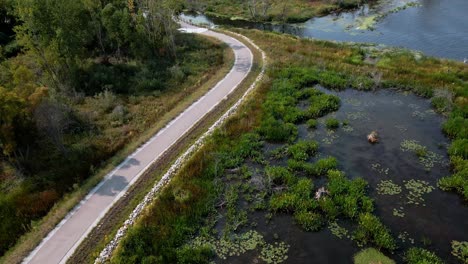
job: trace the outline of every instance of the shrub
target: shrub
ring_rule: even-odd
[[[313,128],[313,129],[317,128],[318,122],[316,119],[310,119],[307,121],[307,125],[309,128]]]
[[[434,253],[429,251],[425,249],[413,247],[406,251],[404,258],[405,262],[409,264],[443,264],[444,262]]]
[[[307,111],[307,116],[310,118],[318,118],[323,116],[331,112],[336,111],[339,109],[340,105],[340,100],[337,96],[324,94],[323,93],[319,93],[319,94],[312,96],[309,100],[311,104]]]
[[[362,250],[355,255],[354,258],[354,264],[369,264],[373,263],[386,264],[395,264],[395,261],[392,260],[376,249],[372,248],[368,248],[363,250]]]
[[[384,248],[390,250],[396,249],[396,243],[394,239],[390,233],[387,227],[385,227],[377,217],[369,213],[362,213],[359,217],[359,224],[352,237],[359,242],[357,243],[363,244],[374,243],[379,249]]]
[[[468,139],[458,139],[453,141],[448,151],[451,156],[459,156],[465,159],[468,159]]]
[[[456,191],[460,194],[468,201],[468,160],[462,158],[460,157],[454,156],[450,158],[453,169],[453,175],[444,177],[439,180],[438,184],[441,189],[447,191],[451,190]]]
[[[333,118],[330,118],[326,120],[325,124],[328,129],[337,129],[339,127],[340,123],[337,119]]]
[[[300,140],[300,141],[293,145],[289,147],[287,151],[289,156],[296,160],[303,161],[307,160],[309,157],[314,155],[317,151],[318,147],[318,143],[315,141],[308,141]]]
[[[432,105],[438,113],[446,113],[450,111],[451,109],[451,101],[445,97],[434,97],[431,99],[431,103]]]
[[[464,118],[460,116],[456,116],[451,118],[444,123],[443,128],[444,133],[448,136],[453,139],[457,139],[468,138],[468,119]]]
[[[108,112],[113,109],[117,104],[118,99],[116,95],[111,91],[109,90],[105,90],[95,96],[96,102],[96,106],[104,112]]]
[[[270,200],[270,208],[274,211],[287,211],[291,212],[308,211],[315,209],[318,206],[316,202],[313,198],[313,191],[314,185],[310,179],[300,179],[297,183],[292,186],[287,192],[283,193],[278,193],[274,194]]]
[[[265,168],[265,173],[268,178],[275,184],[277,185],[281,185],[285,184],[289,186],[291,186],[297,182],[297,177],[294,176],[288,169],[284,167],[274,166],[269,166]]]
[[[294,214],[294,218],[296,221],[296,223],[300,225],[304,230],[309,231],[317,231],[321,229],[324,224],[323,217],[319,214],[313,212],[305,211],[299,211]]]
[[[348,83],[347,78],[344,76],[335,72],[329,71],[324,71],[326,72],[321,72],[319,76],[320,84],[330,89],[340,90],[345,89]]]
[[[294,141],[298,135],[297,128],[294,124],[288,123],[284,123],[283,121],[277,120],[271,117],[262,122],[259,132],[267,141],[272,142],[277,142]]]
[[[214,253],[213,249],[206,245],[196,247],[188,246],[186,245],[177,250],[177,263],[186,264],[210,263],[215,254]],[[150,263],[154,263],[152,262],[147,262]],[[154,262],[157,263],[159,262]]]
[[[299,172],[308,172],[312,171],[313,165],[304,161],[300,161],[293,159],[289,159],[287,162],[288,168],[294,171]]]
[[[312,176],[317,176],[326,175],[329,170],[335,169],[338,165],[336,158],[332,157],[326,157],[328,158],[323,158],[317,161],[308,169],[308,173]]]

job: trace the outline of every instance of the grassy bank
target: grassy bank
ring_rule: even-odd
[[[122,95],[110,93],[93,97],[85,97],[81,103],[77,104],[77,108],[84,113],[100,111],[104,104],[116,104],[127,109],[125,114],[127,118],[120,123],[112,117],[112,112],[100,112],[100,115],[94,117],[93,122],[98,127],[100,132],[99,137],[78,138],[76,144],[85,141],[99,142],[103,149],[112,145],[113,151],[103,158],[96,167],[92,167],[89,178],[81,185],[74,185],[74,189],[59,200],[45,217],[33,223],[29,232],[22,236],[16,245],[0,259],[1,263],[19,263],[40,241],[102,178],[140,145],[147,140],[166,124],[216,84],[230,69],[234,60],[232,51],[216,40],[192,36],[185,36],[194,40],[199,45],[188,49],[185,53],[186,57],[180,66],[190,70],[190,74],[179,81],[169,81],[165,90],[154,94]],[[211,51],[209,56],[205,54],[206,49]]]
[[[266,0],[260,1],[254,1],[202,0],[200,1],[187,1],[185,8],[192,11],[200,11],[208,15],[219,17],[227,19],[269,22],[286,22],[291,23],[304,22],[313,17],[322,16],[332,13],[356,8],[365,3],[373,1],[362,0],[326,1],[328,0],[314,1],[299,0],[285,1]]]

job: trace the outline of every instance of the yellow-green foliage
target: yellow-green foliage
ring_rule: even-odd
[[[372,264],[376,263],[383,264],[395,264],[395,261],[394,261],[386,256],[381,252],[376,249],[372,248],[368,248],[363,250],[362,250],[355,255],[354,258],[354,264]]]

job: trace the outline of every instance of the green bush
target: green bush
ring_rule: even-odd
[[[459,156],[465,159],[468,159],[468,139],[458,139],[453,141],[448,151],[451,156]]]
[[[328,129],[337,129],[339,127],[340,123],[337,119],[333,118],[328,118],[327,120],[326,118],[325,124]]]
[[[354,258],[354,264],[370,264],[374,263],[385,264],[395,264],[395,261],[394,261],[386,256],[381,252],[376,249],[372,248],[368,248],[363,250],[362,250],[355,255]]]
[[[346,88],[348,84],[347,78],[341,74],[335,73],[337,72],[327,71],[323,71],[325,72],[321,72],[319,76],[320,84],[330,89],[341,90]]]
[[[307,111],[307,116],[310,118],[318,118],[323,116],[331,112],[336,111],[339,109],[340,105],[340,99],[336,96],[321,93],[311,97],[309,100],[311,105],[310,106]]]
[[[314,192],[313,190],[314,186],[310,179],[300,179],[297,183],[292,186],[287,192],[274,194],[270,200],[270,208],[274,211],[286,211],[290,212],[309,211],[314,209],[318,206],[313,196]]]
[[[303,161],[307,160],[310,157],[316,154],[318,147],[318,143],[315,141],[307,141],[301,140],[295,144],[287,148],[288,155],[292,158],[296,160]]]
[[[357,228],[353,234],[353,238],[359,243],[364,245],[370,243],[375,244],[379,249],[384,248],[390,250],[396,249],[396,243],[390,232],[387,227],[384,226],[378,218],[370,213],[363,213],[359,215],[359,224]]]
[[[431,103],[432,105],[438,113],[446,113],[451,111],[451,107],[452,103],[451,102],[448,98],[444,97],[434,97],[431,99]]]
[[[318,122],[316,119],[310,119],[307,121],[307,125],[309,128],[313,128],[313,129],[317,128]]]
[[[443,264],[444,262],[434,253],[422,248],[418,248],[414,247],[406,251],[404,258],[405,262],[409,264]]]
[[[277,120],[271,117],[263,121],[259,131],[262,136],[264,136],[265,140],[272,142],[283,142],[287,141],[291,142],[296,139],[298,133],[297,128],[294,124],[288,123],[284,123],[283,121]]]
[[[451,162],[453,170],[453,175],[444,177],[439,180],[438,185],[442,190],[449,191],[453,190],[457,192],[463,196],[465,200],[468,200],[468,160],[461,158],[463,157],[453,156],[451,158]]]
[[[317,176],[326,175],[329,170],[331,170],[335,169],[338,165],[336,158],[332,157],[326,157],[328,158],[324,158],[320,159],[313,164],[312,165],[308,171],[308,173],[312,176]]]
[[[453,139],[459,139],[468,138],[468,119],[464,118],[460,116],[456,116],[451,118],[444,123],[443,128],[444,133]]]
[[[312,170],[313,165],[309,163],[304,161],[300,161],[293,159],[289,159],[287,162],[288,168],[293,171],[298,172],[305,172],[310,173]]]
[[[177,250],[177,263],[184,264],[196,264],[211,263],[212,259],[215,255],[213,249],[207,246],[200,246],[196,247],[188,246],[184,246]],[[148,262],[151,263],[155,263],[153,262]]]
[[[277,185],[281,185],[286,184],[287,186],[291,186],[297,182],[297,177],[294,176],[288,169],[284,167],[274,166],[267,166],[265,169],[265,173],[268,178],[275,184]]]
[[[319,214],[313,212],[307,211],[299,211],[294,214],[294,218],[297,224],[299,224],[304,230],[309,231],[318,231],[323,227],[324,223],[323,217]]]
[[[370,90],[376,85],[374,81],[371,78],[359,76],[354,78],[352,83],[351,86],[356,89],[359,90],[369,91]]]

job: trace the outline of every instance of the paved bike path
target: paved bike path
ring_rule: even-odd
[[[253,55],[249,48],[239,41],[227,35],[182,23],[182,31],[200,34],[217,38],[231,47],[235,54],[235,62],[230,72],[208,92],[201,98],[190,106],[182,113],[154,136],[146,143],[132,154],[97,185],[78,206],[74,208],[40,244],[22,263],[44,264],[65,263],[75,250],[108,211],[126,192],[131,185],[169,148],[181,138],[199,121],[225,98],[244,80],[251,70],[253,59]]]

